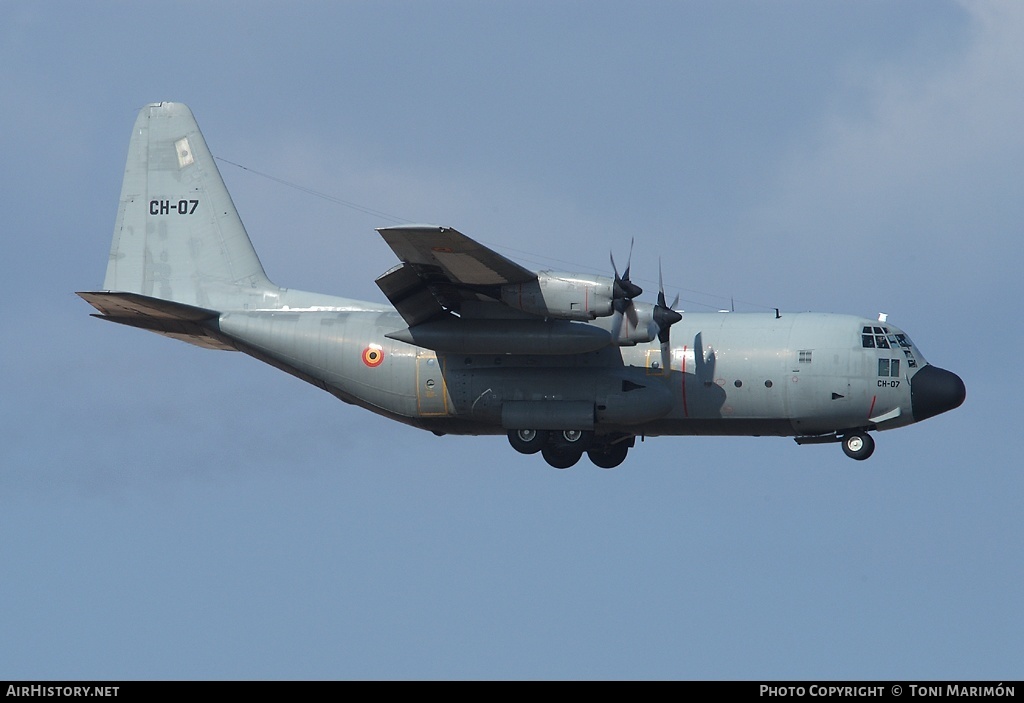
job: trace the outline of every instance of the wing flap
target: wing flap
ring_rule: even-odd
[[[444,309],[427,283],[416,271],[414,266],[407,264],[400,264],[376,279],[377,285],[411,328],[412,327],[446,314]]]

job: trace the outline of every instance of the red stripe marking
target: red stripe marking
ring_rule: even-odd
[[[869,407],[868,418],[872,417],[874,407],[876,402],[877,396],[873,396],[870,408]]]

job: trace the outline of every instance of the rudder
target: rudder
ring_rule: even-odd
[[[210,309],[244,308],[269,293],[279,291],[267,278],[191,111],[184,104],[163,102],[148,105],[139,112],[130,142],[120,201],[104,283],[106,291],[123,291]]]

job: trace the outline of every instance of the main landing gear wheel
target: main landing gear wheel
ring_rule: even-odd
[[[842,441],[843,450],[848,457],[857,460],[865,460],[871,456],[875,447],[874,439],[867,433],[854,433],[845,436]]]
[[[581,430],[565,430],[557,433],[552,439],[553,443],[561,447],[571,449],[581,453],[589,449],[593,441],[593,432]]]
[[[539,452],[547,445],[550,433],[546,430],[519,429],[521,430],[512,430],[507,433],[509,442],[514,449],[523,454],[533,454]]]
[[[601,468],[606,469],[611,469],[620,465],[625,459],[630,448],[628,443],[624,441],[599,448],[595,448],[588,451],[588,456],[592,463]]]
[[[582,451],[574,448],[549,445],[542,448],[542,456],[549,465],[557,469],[566,469],[575,465],[580,459],[582,455]]]

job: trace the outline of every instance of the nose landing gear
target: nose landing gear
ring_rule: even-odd
[[[872,437],[866,431],[857,429],[842,433],[838,432],[834,434],[813,436],[799,436],[794,438],[797,444],[803,445],[810,444],[820,444],[840,442],[844,452],[847,456],[855,460],[862,461],[868,459],[874,451],[875,443]]]
[[[858,432],[845,435],[842,439],[842,445],[844,453],[849,457],[856,460],[865,460],[871,456],[874,450],[875,446],[873,438],[865,432]]]

